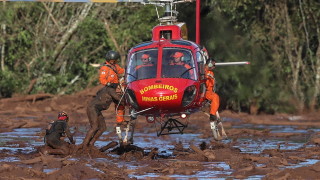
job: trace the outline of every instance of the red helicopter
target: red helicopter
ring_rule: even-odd
[[[34,1],[57,2],[102,2],[106,3],[129,2],[136,2],[144,4],[151,4],[165,8],[164,16],[159,19],[160,24],[152,29],[152,41],[141,43],[130,49],[127,56],[126,66],[124,96],[129,109],[129,120],[125,129],[125,137],[122,138],[121,127],[116,127],[117,133],[121,142],[127,143],[128,142],[133,143],[133,137],[135,120],[139,114],[146,117],[147,122],[158,124],[157,135],[161,135],[182,133],[188,124],[188,119],[191,114],[200,110],[206,102],[205,95],[206,90],[204,65],[208,59],[208,52],[200,44],[200,0],[196,0],[196,38],[196,42],[187,40],[187,31],[186,24],[177,22],[177,17],[176,4],[195,1],[195,0],[0,0],[1,1]],[[219,140],[222,136],[226,136],[221,122],[214,122],[210,125],[213,132],[214,139]],[[230,63],[216,63],[216,66],[223,65],[236,65],[249,64],[249,62],[232,62]],[[176,64],[176,59],[181,60],[180,65]],[[128,138],[129,130],[131,133],[129,140]]]
[[[158,124],[157,135],[161,135],[182,133],[188,124],[188,119],[189,115],[200,110],[206,102],[205,95],[206,90],[204,65],[208,59],[207,51],[203,47],[199,45],[200,0],[197,1],[197,21],[196,42],[187,40],[187,32],[186,23],[177,23],[177,12],[172,9],[177,9],[175,4],[188,1],[168,0],[158,0],[159,3],[163,3],[166,10],[164,17],[159,18],[161,24],[153,28],[151,41],[142,43],[130,49],[127,58],[127,65],[125,77],[126,87],[124,91],[126,101],[130,109],[130,115],[131,119],[126,130],[125,142],[127,141],[127,137],[130,126],[132,132],[130,140],[132,143],[134,124],[134,120],[138,114],[146,117],[147,122]],[[215,139],[219,140],[226,135],[221,122],[212,122],[211,127]],[[233,62],[231,63],[216,63],[217,66],[222,65],[236,65],[249,64],[249,62]],[[121,139],[121,132],[119,126],[117,132]],[[183,62],[177,63],[178,59]]]

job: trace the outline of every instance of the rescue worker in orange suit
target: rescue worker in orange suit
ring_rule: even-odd
[[[218,94],[215,93],[215,80],[213,70],[215,67],[215,60],[214,60],[211,58],[209,58],[206,64],[205,68],[206,84],[206,91],[205,96],[207,100],[211,102],[210,109],[210,121],[218,121],[217,113],[220,103],[220,99],[218,95]]]
[[[174,55],[172,56],[174,59],[174,61],[169,64],[172,65],[181,65],[188,69],[192,67],[191,66],[187,64],[185,64],[182,60],[182,59],[184,55],[183,53],[178,51],[179,52],[174,53]]]
[[[87,116],[88,116],[91,128],[87,133],[82,145],[84,147],[93,146],[94,144],[103,133],[106,129],[106,124],[103,116],[101,111],[108,109],[112,102],[114,102],[116,111],[116,120],[117,124],[121,124],[124,120],[124,102],[122,101],[120,102],[122,96],[115,91],[119,85],[119,76],[125,72],[124,68],[120,67],[116,62],[120,57],[119,53],[111,50],[106,55],[106,61],[104,65],[100,68],[99,73],[99,81],[104,87],[98,91],[96,95],[89,103],[87,107]]]
[[[142,64],[135,67],[135,70],[137,70],[141,68],[142,67],[153,66],[152,62],[151,64],[151,59],[150,55],[146,54],[143,54],[141,57]]]
[[[191,69],[191,66],[188,64],[184,63],[186,62],[183,62],[182,58],[183,60],[184,54],[181,52],[177,51],[177,53],[176,51],[172,57],[174,58],[173,62],[170,63],[170,65],[181,65],[187,69],[187,70]],[[191,76],[193,76],[193,71],[189,71]]]
[[[70,153],[70,150],[69,143],[63,140],[62,140],[65,136],[66,134],[69,139],[69,141],[73,144],[75,144],[75,141],[73,140],[73,136],[70,131],[68,127],[68,124],[69,118],[66,112],[60,112],[58,115],[58,120],[51,122],[46,130],[46,134],[44,139],[46,145],[52,148],[53,149],[45,149],[43,153],[46,154],[57,154],[66,155]]]

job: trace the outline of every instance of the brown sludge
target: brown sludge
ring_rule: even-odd
[[[320,128],[320,122],[318,116],[319,112],[293,116],[285,114],[269,115],[250,115],[242,113],[233,113],[229,111],[222,111],[221,117],[236,119],[237,121],[225,121],[224,124],[229,141],[218,142],[214,141],[199,142],[190,142],[188,147],[176,142],[169,136],[159,137],[173,147],[173,156],[164,157],[160,154],[159,147],[149,147],[148,153],[138,146],[130,145],[123,147],[116,142],[110,142],[109,137],[116,136],[114,132],[101,137],[100,140],[105,140],[106,145],[100,148],[96,147],[84,150],[79,149],[78,145],[74,147],[72,152],[69,156],[55,155],[44,155],[36,150],[29,154],[22,151],[17,151],[13,154],[9,151],[4,149],[0,151],[0,159],[11,157],[20,161],[0,161],[0,167],[1,179],[134,179],[132,175],[141,176],[151,173],[161,179],[173,179],[170,175],[177,175],[174,177],[189,177],[203,171],[225,172],[226,170],[220,166],[211,165],[209,169],[204,163],[211,162],[223,162],[230,168],[228,177],[243,179],[255,176],[267,179],[318,179],[320,172],[320,162],[300,167],[286,167],[312,159],[320,161],[320,133],[309,128]],[[48,122],[53,119],[60,110],[68,112],[70,119],[69,126],[74,127],[87,127],[85,131],[77,130],[75,136],[84,136],[89,125],[85,112],[86,104],[100,87],[92,88],[73,95],[66,95],[56,96],[44,94],[6,99],[0,99],[0,132],[9,132],[17,128],[45,128]],[[257,139],[285,139],[289,141],[302,136],[305,140],[305,146],[291,150],[284,149],[288,144],[280,142],[275,148],[265,149],[259,153],[245,153],[233,146],[238,143],[240,138]],[[190,125],[184,133],[194,133],[201,134],[200,138],[207,139],[212,136],[207,117],[200,112],[192,116],[189,123]],[[307,130],[304,134],[298,132],[278,133],[271,133],[269,129],[234,128],[235,125],[244,124],[280,125],[285,126],[297,126],[299,130]],[[136,131],[145,134],[155,133],[154,129],[146,127],[145,117],[139,117]],[[109,131],[114,127],[113,107],[104,114]],[[23,149],[29,146],[25,140],[22,139],[11,143]],[[43,141],[43,134],[39,133],[32,139],[37,142]],[[213,178],[226,178],[225,173],[217,173],[209,177]],[[134,164],[137,168],[127,168],[126,163]],[[0,147],[11,147],[10,142],[6,142]],[[48,173],[45,169],[52,169]],[[117,162],[122,162],[120,166]],[[39,149],[42,147],[33,147]]]

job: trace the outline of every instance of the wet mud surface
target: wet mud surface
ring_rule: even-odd
[[[44,94],[16,97],[8,99],[0,99],[0,169],[1,179],[206,179],[210,178],[233,179],[318,179],[320,172],[320,123],[319,112],[299,115],[278,114],[274,115],[251,115],[226,111],[220,113],[223,118],[223,122],[228,138],[218,142],[213,140],[207,116],[201,112],[197,112],[190,117],[188,126],[182,135],[178,134],[157,137],[155,125],[146,122],[145,117],[138,117],[133,145],[124,147],[117,144],[117,136],[115,132],[115,120],[112,107],[104,113],[105,118],[108,128],[92,148],[83,150],[78,148],[84,138],[89,126],[85,111],[86,104],[100,87],[96,87],[73,95],[55,96]],[[44,146],[43,138],[47,124],[55,118],[60,110],[66,110],[71,118],[69,124],[76,140],[76,145],[71,147],[73,151],[69,156],[53,155],[45,155],[41,153]],[[115,143],[103,152],[99,150],[111,142]]]

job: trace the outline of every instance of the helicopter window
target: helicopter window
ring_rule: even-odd
[[[205,78],[205,74],[204,67],[205,59],[204,55],[200,52],[198,51],[196,54],[198,65],[200,77],[201,80]]]
[[[205,58],[203,54],[202,53],[198,51],[196,54],[197,58],[197,62],[205,62]]]
[[[126,73],[128,82],[136,81],[137,80],[155,78],[156,76],[157,63],[158,51],[157,49],[147,49],[149,50],[145,50],[137,52],[131,55],[128,62],[127,75]]]
[[[186,49],[170,48],[164,48],[163,50],[162,63],[162,75],[161,73],[162,78],[180,78],[191,79],[196,80],[196,75],[195,66],[193,58],[191,51]]]
[[[171,39],[172,39],[172,31],[170,30],[166,30],[168,31],[160,31],[160,38]]]

